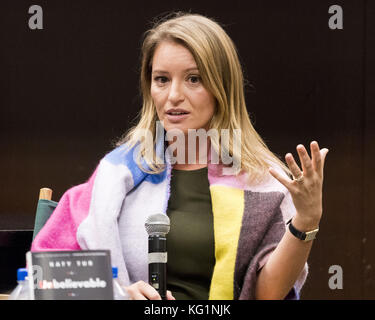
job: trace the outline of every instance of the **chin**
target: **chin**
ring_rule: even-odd
[[[170,127],[166,129],[166,132],[171,132],[169,133],[174,135],[174,136],[178,134],[172,131],[176,130],[178,133],[181,132],[185,135],[189,134],[188,133],[188,129],[176,127]],[[177,131],[178,130],[180,131]]]
[[[165,130],[168,132],[168,131],[179,130],[183,132],[185,134],[189,133],[188,132],[188,127],[187,129],[186,125],[173,124],[168,124],[164,126]]]

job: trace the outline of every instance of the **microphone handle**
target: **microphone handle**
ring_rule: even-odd
[[[166,240],[165,236],[155,235],[153,236],[149,236],[149,252],[148,256],[149,264],[149,284],[153,286],[158,292],[163,300],[167,300],[166,295],[167,277],[166,273],[167,265],[167,255]]]

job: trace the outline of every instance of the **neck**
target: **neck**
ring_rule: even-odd
[[[179,163],[178,161],[173,165],[173,169],[180,170],[196,170],[202,168],[207,167],[208,157],[210,146],[210,140],[211,139],[207,138],[207,144],[206,149],[204,145],[200,146],[198,137],[195,142],[195,160],[192,164],[191,162],[193,161],[189,161],[189,150],[193,156],[194,152],[193,153],[192,149],[194,146],[189,147],[189,145],[187,137],[185,139],[185,159],[184,163]],[[200,163],[199,158],[201,154],[203,158],[205,154],[206,156],[206,160],[204,163]],[[174,156],[176,157],[176,149],[174,152]]]

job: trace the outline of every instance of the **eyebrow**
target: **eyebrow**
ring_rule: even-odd
[[[192,68],[185,69],[184,72],[192,71],[193,70],[198,70],[198,71],[200,70],[196,67],[192,67]],[[156,70],[152,71],[152,73],[168,73],[167,71],[161,70]]]

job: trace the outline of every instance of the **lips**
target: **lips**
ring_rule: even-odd
[[[173,123],[177,123],[182,121],[185,119],[189,116],[189,112],[184,109],[178,108],[174,108],[166,111],[166,116],[169,121]]]
[[[183,109],[179,108],[172,108],[174,109],[170,109],[166,111],[166,114],[171,115],[179,115],[188,114],[189,112]]]

